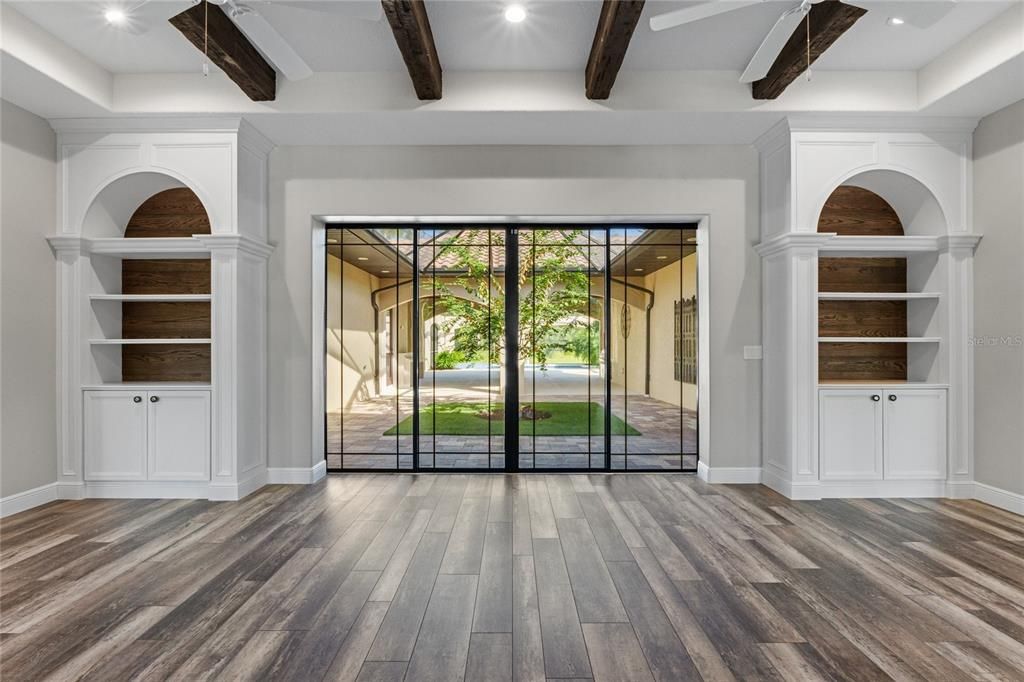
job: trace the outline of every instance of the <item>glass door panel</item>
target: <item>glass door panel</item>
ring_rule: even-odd
[[[603,379],[601,355],[603,323],[605,228],[560,227],[521,229],[518,237],[519,269],[518,335],[519,345],[519,466],[523,469],[602,469],[605,465],[605,402],[606,383]]]
[[[417,261],[419,267],[418,292],[421,360],[419,382],[419,464],[421,468],[444,469],[503,469],[505,465],[504,448],[504,406],[502,398],[501,372],[504,350],[504,290],[505,228],[458,227],[451,229],[421,229],[418,234]]]
[[[612,385],[614,418],[622,419],[626,426],[620,430],[613,429],[611,469],[644,470],[678,470],[696,467],[696,255],[695,230],[672,228],[616,228],[612,234],[613,245],[611,266],[613,315],[616,321],[612,339]]]

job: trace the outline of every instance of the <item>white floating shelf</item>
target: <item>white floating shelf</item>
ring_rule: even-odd
[[[209,258],[209,249],[196,239],[186,237],[184,238],[97,238],[87,240],[87,249],[89,253],[100,254],[130,258],[147,258],[160,259],[180,257],[201,258]]]
[[[941,294],[937,292],[923,292],[911,293],[889,292],[818,292],[818,300],[898,300],[914,300],[937,299],[941,297]]]
[[[93,294],[88,297],[94,301],[148,302],[203,302],[212,300],[211,294],[154,294]]]
[[[157,344],[161,345],[172,344],[211,344],[211,338],[132,338],[130,339],[90,339],[89,343],[95,345],[150,345]]]
[[[924,388],[948,388],[948,384],[923,381],[897,380],[896,379],[872,381],[857,379],[855,380],[825,380],[819,382],[819,387],[824,389],[831,388],[864,388],[895,389]]]
[[[908,255],[918,253],[933,253],[938,251],[939,246],[938,237],[930,236],[834,236],[828,241],[821,245],[819,255],[824,256],[857,257],[879,257]]]
[[[941,343],[941,337],[818,337],[819,343]]]
[[[174,390],[178,389],[183,390],[191,389],[196,390],[209,389],[212,385],[208,382],[129,382],[114,381],[105,383],[89,384],[82,385],[82,390]]]

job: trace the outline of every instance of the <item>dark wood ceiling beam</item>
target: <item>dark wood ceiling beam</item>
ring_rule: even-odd
[[[766,76],[752,84],[752,92],[754,99],[764,100],[777,98],[801,74],[865,14],[867,10],[843,3],[838,0],[824,0],[812,7],[807,19],[798,26],[779,54]],[[810,30],[809,61],[808,56],[808,20]]]
[[[382,5],[413,83],[417,97],[421,100],[439,100],[442,95],[442,72],[426,10],[424,0],[382,0]]]
[[[624,59],[629,44],[644,7],[644,0],[604,0],[594,39],[586,68],[586,95],[588,99],[603,100],[608,98]]]
[[[260,54],[235,24],[220,7],[204,1],[170,18],[169,22],[176,28],[199,50],[206,53],[210,61],[221,69],[252,101],[273,101],[276,96],[276,71]]]

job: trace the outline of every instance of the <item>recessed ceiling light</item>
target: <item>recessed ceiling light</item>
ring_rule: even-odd
[[[667,259],[667,256],[665,255],[658,255],[657,258],[659,260],[663,260]]]
[[[634,271],[637,272],[643,272],[644,270],[644,268],[634,268]]]
[[[899,26],[905,24],[905,19],[898,17],[888,17],[887,23],[891,26]]]
[[[104,11],[104,18],[109,24],[116,25],[123,25],[127,19],[126,15],[122,10],[114,8]]]
[[[390,272],[390,270],[381,270],[381,274],[389,274]]]
[[[368,261],[368,257],[357,257],[357,260],[360,261]]]
[[[527,14],[526,9],[521,5],[515,4],[507,6],[504,12],[504,18],[511,23],[520,23],[525,20]]]

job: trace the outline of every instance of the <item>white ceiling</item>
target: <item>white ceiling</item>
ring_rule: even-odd
[[[530,14],[524,23],[512,26],[502,19],[503,0],[427,0],[428,13],[443,69],[450,71],[525,70],[580,71],[585,67],[601,5],[600,0],[524,0]],[[133,7],[141,0],[75,1],[24,0],[10,3],[22,14],[112,73],[193,72],[202,64],[198,53],[166,20],[191,5],[188,0],[152,0],[129,12],[138,33],[111,27],[102,19],[103,10],[111,6]],[[327,0],[285,3],[278,0],[249,0],[249,4],[272,24],[315,71],[401,71],[404,67],[385,19],[378,13],[376,0]],[[693,3],[655,0],[646,3],[642,20],[631,43],[623,68],[641,70],[741,70],[782,10],[789,6],[784,2],[768,2],[660,33],[651,32],[646,22],[651,15]],[[944,17],[928,30],[888,26],[884,11],[869,12],[817,62],[818,70],[917,70],[1009,7],[1015,0],[962,0]]]

